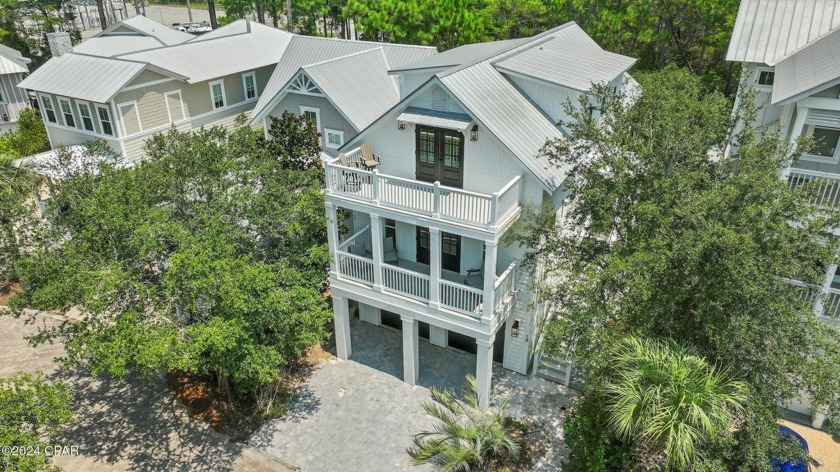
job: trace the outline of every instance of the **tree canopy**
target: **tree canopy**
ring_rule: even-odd
[[[835,259],[839,243],[829,230],[840,223],[836,210],[809,205],[810,184],[792,188],[778,176],[803,150],[771,130],[746,129],[732,137],[731,107],[719,92],[708,92],[686,70],[668,69],[663,72],[637,75],[644,92],[627,109],[623,105],[628,99],[602,87],[595,90],[601,113],[590,112],[588,107],[569,107],[571,139],[547,143],[543,158],[571,168],[570,195],[564,219],[555,222],[553,214],[537,212],[518,239],[536,248],[533,257],[550,270],[545,293],[557,316],[546,326],[546,345],[560,351],[573,346],[576,363],[592,380],[601,377],[610,363],[604,348],[631,334],[648,340],[670,338],[692,347],[714,364],[732,366],[732,375],[750,386],[749,408],[737,445],[721,453],[733,468],[751,466],[763,471],[769,449],[778,443],[776,405],[808,394],[816,405],[840,408],[840,333],[814,315],[812,293],[818,293],[824,279],[824,266]],[[743,95],[739,115],[748,122],[754,112],[749,92]],[[737,158],[724,159],[720,152],[730,141],[738,144]]]
[[[309,143],[297,142],[287,155],[276,154],[259,131],[243,125],[231,133],[219,127],[187,133],[173,131],[152,137],[146,144],[147,159],[128,168],[89,154],[84,157],[87,171],[69,176],[53,187],[47,206],[49,222],[28,227],[30,250],[17,261],[22,290],[12,301],[15,308],[66,309],[76,306],[82,310],[81,322],[41,334],[41,339],[59,337],[65,341],[68,363],[88,365],[95,373],[105,372],[118,377],[179,369],[191,373],[214,374],[222,386],[243,395],[279,378],[283,368],[298,358],[307,348],[323,340],[330,312],[322,292],[328,255],[321,187],[321,168],[302,164],[302,156],[316,161],[317,134],[304,119],[286,114],[283,119],[308,131]],[[79,159],[63,154],[55,165],[66,166],[68,159]]]

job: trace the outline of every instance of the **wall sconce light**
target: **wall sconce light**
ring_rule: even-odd
[[[516,338],[519,336],[520,326],[520,321],[518,320],[514,320],[514,321],[511,328],[511,337]]]
[[[404,130],[405,128],[405,123],[404,121],[398,120],[398,129],[400,130]]]
[[[478,128],[477,124],[471,128],[470,133],[470,140],[473,141],[477,141],[478,137]]]

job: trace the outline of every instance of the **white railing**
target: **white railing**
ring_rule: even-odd
[[[499,310],[502,305],[507,302],[507,298],[516,290],[516,262],[512,262],[507,268],[496,280],[494,288],[494,312]]]
[[[341,275],[371,285],[374,281],[373,263],[371,259],[344,252],[337,252],[338,266],[338,270]]]
[[[386,264],[382,264],[382,282],[384,288],[422,301],[428,301],[429,297],[430,277],[427,275]]]
[[[836,174],[799,169],[791,169],[788,178],[789,187],[794,188],[800,185],[811,184],[813,193],[810,199],[810,203],[814,205],[834,207],[840,205],[840,175]]]
[[[483,298],[483,290],[478,289],[444,280],[440,280],[440,301],[441,305],[459,312],[476,317],[481,317],[481,309]]]
[[[339,164],[337,159],[324,162],[327,190],[331,193],[348,197],[358,201],[403,210],[438,219],[447,220],[492,229],[502,222],[519,207],[522,187],[522,176],[516,176],[498,192],[490,195],[444,186],[436,182],[432,183],[398,177],[380,173],[376,170],[368,171],[353,167],[359,159],[358,149],[346,154],[349,168]]]
[[[822,317],[835,321],[840,321],[840,290],[836,289],[829,289],[823,305],[823,310]]]
[[[363,251],[368,249],[365,245],[370,239],[370,225],[367,225],[339,244],[337,249],[340,251],[347,252],[358,255],[358,252],[354,252],[354,247],[360,247]]]

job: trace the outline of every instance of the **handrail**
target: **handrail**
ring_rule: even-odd
[[[822,171],[818,171],[806,169],[796,168],[789,168],[789,174],[796,174],[815,177],[819,177],[828,179],[833,180],[840,180],[840,174]]]
[[[409,270],[392,264],[382,263],[383,268],[386,267],[389,269],[409,275],[416,276],[423,279],[427,280],[431,280],[431,276],[418,272]]]
[[[355,238],[359,236],[370,229],[370,225],[367,225],[351,236],[340,244],[338,245],[337,250],[341,250],[348,246],[349,244],[355,240]]]
[[[520,180],[522,176],[521,175],[517,175],[512,179],[500,190],[496,192],[500,196],[507,192],[507,191],[511,188]]]
[[[470,292],[480,295],[484,295],[484,290],[473,287],[444,279],[440,279],[439,282],[444,285]]]
[[[494,284],[494,288],[498,288],[515,269],[518,262],[515,261],[510,264],[502,274],[498,276]]]

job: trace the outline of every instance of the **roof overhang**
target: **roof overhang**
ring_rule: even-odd
[[[473,121],[470,116],[462,114],[441,112],[431,113],[427,110],[423,110],[409,106],[405,111],[398,116],[397,121],[434,127],[450,129],[464,132],[469,129]]]

